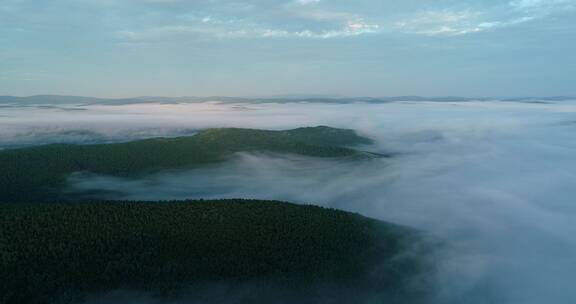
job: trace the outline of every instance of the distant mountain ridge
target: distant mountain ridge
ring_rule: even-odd
[[[308,96],[302,95],[273,96],[269,97],[233,97],[221,96],[199,97],[192,96],[188,97],[172,97],[150,96],[127,98],[102,98],[78,96],[44,95],[37,95],[33,96],[22,97],[12,96],[0,96],[0,105],[20,105],[24,106],[39,105],[78,105],[119,105],[153,103],[176,104],[211,102],[234,103],[297,103],[301,102],[314,103],[331,103],[336,104],[359,103],[367,103],[376,104],[392,102],[410,101],[419,102],[427,101],[436,102],[499,101],[526,102],[548,102],[572,100],[576,100],[576,96],[556,96],[501,98],[493,97],[472,97],[450,96],[433,97],[413,96],[371,97],[345,97],[312,95]]]

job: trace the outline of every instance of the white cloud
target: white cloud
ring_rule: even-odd
[[[419,34],[434,36],[435,35],[460,35],[482,31],[484,29],[496,26],[496,23],[484,23],[478,24],[474,22],[478,17],[479,13],[477,13],[466,11],[455,12],[447,11],[428,11],[398,22],[394,25],[399,29],[405,32]]]
[[[576,8],[576,0],[513,0],[493,9],[484,8],[483,10],[473,11],[466,10],[462,11],[442,10],[436,11],[427,11],[416,14],[395,23],[395,27],[403,32],[417,34],[432,36],[456,36],[482,32],[516,25],[548,17],[555,14],[572,10]]]
[[[291,0],[282,4],[266,6],[252,6],[249,14],[244,10],[238,10],[234,5],[214,10],[202,10],[191,12],[186,12],[178,21],[171,24],[158,24],[136,29],[126,28],[116,32],[115,36],[122,42],[151,42],[171,39],[170,36],[179,35],[186,35],[191,39],[197,37],[223,39],[258,38],[280,38],[325,39],[351,37],[380,32],[381,25],[375,22],[366,20],[363,16],[351,12],[317,7],[321,0]],[[270,14],[279,18],[268,18]],[[172,1],[170,0],[152,0],[156,1]]]
[[[192,34],[201,35],[205,35],[217,38],[294,38],[323,39],[340,38],[356,36],[378,32],[380,28],[378,24],[372,24],[368,23],[363,20],[357,20],[355,21],[350,21],[341,28],[331,30],[317,31],[308,30],[292,31],[270,28],[254,28],[238,29],[182,25],[173,25],[151,28],[140,32],[124,30],[116,33],[117,37],[124,40],[133,41],[152,39],[167,35]]]
[[[424,12],[400,21],[395,24],[396,28],[404,32],[432,36],[456,36],[475,33],[522,24],[531,21],[544,18],[556,13],[574,9],[575,0],[515,0],[508,3],[508,10],[499,10],[500,13],[496,13],[487,11],[474,12],[466,11],[432,11]]]
[[[322,0],[295,0],[294,3],[300,5],[306,6],[307,5],[316,4],[320,2]]]
[[[226,17],[209,15],[199,16],[191,16],[186,23],[156,26],[138,30],[121,30],[116,32],[115,36],[123,42],[151,41],[173,35],[193,35],[223,39],[244,38],[287,38],[320,39],[343,38],[375,33],[380,31],[381,25],[367,21],[361,17],[350,13],[325,11],[310,11],[297,16],[305,17],[319,23],[315,25],[321,28],[313,29],[289,30],[281,24],[274,26],[256,23],[253,21],[236,17]]]
[[[269,30],[257,31],[253,33],[260,37],[275,37],[298,38],[327,39],[334,38],[339,38],[356,36],[378,32],[380,28],[378,24],[370,24],[363,21],[359,21],[351,22],[353,21],[347,23],[345,27],[336,30],[316,31],[305,30],[301,31]]]
[[[459,36],[501,29],[540,19],[575,8],[576,0],[508,0],[489,6],[484,5],[466,9],[433,9],[426,11],[404,13],[400,18],[392,14],[364,11],[360,13],[350,8],[345,9],[328,1],[316,0],[289,0],[281,3],[266,5],[257,5],[249,1],[242,5],[242,9],[238,9],[237,2],[222,1],[228,5],[212,9],[187,12],[174,24],[155,25],[138,30],[128,29],[117,33],[117,37],[130,41],[159,39],[163,35],[185,34],[217,38],[281,38],[326,39],[358,36],[382,32],[382,28],[393,29],[401,33],[431,36]],[[139,0],[150,2],[176,2],[179,0]]]
[[[575,5],[576,1],[572,0],[514,0],[509,3],[512,7],[520,9],[533,9],[550,8],[554,8],[563,9],[572,7]]]

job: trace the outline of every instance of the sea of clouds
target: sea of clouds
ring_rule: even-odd
[[[222,104],[217,102],[192,104],[54,107],[0,107],[0,148],[11,148],[45,143],[64,142],[81,143],[118,142],[149,137],[190,135],[200,129],[211,127],[241,127],[279,129],[321,125],[356,129],[360,134],[374,139],[376,143],[363,149],[377,152],[392,153],[394,157],[352,161],[323,159],[286,155],[240,153],[227,163],[185,172],[170,172],[132,179],[74,173],[70,178],[68,191],[108,190],[112,198],[148,200],[169,199],[245,197],[285,200],[339,208],[379,219],[417,228],[449,242],[450,249],[439,263],[438,290],[435,301],[441,303],[563,304],[576,302],[573,279],[576,274],[576,125],[576,102],[534,103],[484,101],[480,102],[394,102],[383,104],[322,104],[316,103],[258,104]]]

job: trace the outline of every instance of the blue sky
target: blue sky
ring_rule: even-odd
[[[169,96],[319,94],[358,96],[422,95],[511,96],[546,95],[576,95],[576,0],[388,0],[247,0],[0,0],[0,95],[64,94],[117,97],[151,95]]]

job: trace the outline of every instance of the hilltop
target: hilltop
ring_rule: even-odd
[[[316,303],[324,301],[331,303],[358,303],[358,300],[376,296],[387,303],[412,303],[406,300],[421,296],[422,288],[413,284],[424,269],[420,236],[410,229],[337,210],[269,201],[240,200],[214,201],[138,202],[83,202],[23,205],[6,204],[0,208],[0,303],[81,303],[85,295],[96,295],[116,290],[129,290],[169,297],[190,290],[197,300],[214,289],[222,299],[238,298],[238,303]],[[241,290],[235,295],[235,287]],[[240,291],[249,288],[250,293]]]
[[[170,169],[189,169],[208,164],[224,162],[236,152],[267,152],[296,154],[314,157],[336,158],[362,155],[363,153],[349,147],[362,144],[368,144],[372,141],[359,135],[354,131],[321,126],[281,131],[231,128],[207,129],[192,136],[172,138],[157,138],[121,143],[85,145],[65,144],[56,144],[0,151],[0,202],[27,201],[45,201],[63,198],[61,191],[68,176],[75,172],[87,172],[125,177],[153,173]]]

